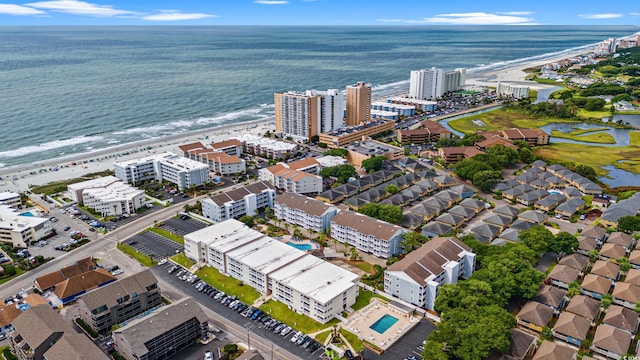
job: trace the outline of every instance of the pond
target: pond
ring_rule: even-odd
[[[604,177],[598,178],[604,183],[608,183],[611,187],[626,186],[636,186],[640,185],[640,174],[632,173],[618,168],[613,165],[610,165],[601,167],[605,170],[608,171],[608,175]]]
[[[537,97],[534,103],[545,102],[546,102],[551,94],[556,91],[562,89],[562,87],[560,86],[554,86],[552,87],[538,90]]]
[[[629,124],[633,126],[640,127],[640,115],[633,115],[619,114],[615,114],[613,117],[613,121],[614,123],[620,120]],[[607,120],[608,122],[608,117]]]
[[[590,129],[608,127],[607,130],[589,133],[592,134],[603,132],[609,133],[615,140],[617,144],[607,144],[587,142],[555,137],[551,137],[550,142],[553,143],[567,143],[580,144],[592,146],[630,146],[630,136],[629,134],[632,129],[625,129],[609,127],[604,124],[582,123],[551,123],[539,128],[549,134],[551,134],[553,130],[556,130],[564,133],[568,133],[577,129]]]

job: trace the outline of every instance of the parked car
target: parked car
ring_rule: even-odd
[[[70,226],[65,226],[63,229],[63,231],[68,231],[70,228]]]
[[[211,351],[207,350],[204,355],[204,360],[213,360],[213,355]]]
[[[305,335],[300,331],[299,331],[295,333],[290,340],[290,342],[294,343],[303,335]]]

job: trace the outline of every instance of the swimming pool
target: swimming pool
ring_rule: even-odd
[[[313,249],[312,245],[304,243],[299,243],[287,242],[288,245],[304,251],[308,251]]]
[[[36,216],[32,213],[27,211],[28,212],[21,213],[20,216],[33,217],[34,217]]]
[[[383,334],[385,332],[398,321],[398,319],[388,314],[386,314],[370,326],[371,329],[379,333],[379,334]]]

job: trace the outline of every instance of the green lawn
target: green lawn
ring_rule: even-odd
[[[43,193],[41,194],[51,195],[57,193],[66,191],[68,185],[88,180],[87,178],[75,178],[61,181],[52,182],[42,185],[31,187],[30,190],[33,193],[38,194]]]
[[[18,276],[22,275],[22,274],[26,271],[20,268],[15,268],[16,272],[16,274],[12,276],[0,278],[0,284],[3,284],[13,279]]]
[[[630,145],[633,146],[640,147],[640,131],[631,131],[630,134]]]
[[[151,227],[146,230],[148,230],[155,233],[167,238],[173,241],[181,244],[184,245],[184,239],[183,237],[179,235],[159,227]]]
[[[185,268],[188,269],[192,267],[195,263],[195,262],[188,258],[183,252],[172,257],[170,259],[181,265]]]
[[[329,328],[340,321],[336,319],[333,319],[326,324],[322,324],[305,315],[300,314],[288,309],[287,305],[275,300],[269,300],[259,307],[263,311],[270,316],[278,320],[295,329],[307,334],[315,332],[324,329]]]
[[[132,247],[123,243],[117,245],[118,249],[124,253],[131,256],[143,265],[147,267],[151,267],[156,264],[150,257],[143,254],[138,251]]]
[[[614,137],[610,134],[606,132],[591,133],[580,135],[575,133],[579,131],[572,131],[568,133],[564,133],[554,129],[551,134],[553,137],[564,138],[573,140],[593,143],[612,144],[616,144]]]
[[[560,143],[553,144],[536,149],[535,154],[548,159],[553,159],[561,161],[569,161],[581,164],[592,166],[599,175],[606,175],[606,171],[601,168],[601,166],[615,165],[618,168],[635,173],[640,173],[639,159],[640,157],[640,148],[638,145],[625,147],[596,147],[582,144]],[[618,163],[617,160],[627,160],[623,163]],[[637,141],[637,135],[634,135],[634,141]]]
[[[375,297],[387,301],[387,299],[368,290],[361,289],[359,290],[359,294],[356,300],[356,301],[352,307],[356,311],[364,307],[370,303],[371,299]]]
[[[319,333],[315,336],[315,340],[323,344],[324,344],[324,342],[327,338],[331,332],[331,330],[330,330]]]
[[[340,328],[340,333],[344,336],[354,349],[357,353],[358,352],[363,349],[364,349],[364,345],[362,341],[358,339],[357,335],[354,334],[350,332],[343,328]]]
[[[353,260],[344,260],[343,262],[347,264],[355,267],[369,274],[374,274],[375,272],[373,265],[365,261],[361,260],[351,261]]]
[[[234,295],[244,303],[250,304],[260,297],[260,294],[250,286],[245,284],[238,280],[224,275],[214,268],[206,266],[195,272],[199,278],[218,289],[229,295]]]
[[[555,118],[534,118],[516,111],[508,111],[504,109],[499,109],[450,121],[449,124],[455,130],[468,134],[472,134],[481,131],[493,131],[507,129],[516,127],[523,128],[538,128],[550,123],[561,122],[578,122],[574,120]],[[480,126],[474,123],[473,120],[482,120],[486,126]]]

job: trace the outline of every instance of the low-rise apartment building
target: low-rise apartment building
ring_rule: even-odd
[[[274,214],[277,218],[288,223],[294,224],[306,229],[310,229],[318,233],[322,233],[329,229],[331,220],[338,213],[338,208],[315,199],[289,192],[276,195],[273,208]]]
[[[292,157],[298,150],[298,146],[296,143],[258,136],[253,134],[248,133],[231,138],[241,142],[243,147],[243,152],[270,159],[283,160]]]
[[[289,163],[281,163],[265,168],[258,170],[259,180],[268,182],[276,188],[280,190],[302,194],[317,194],[323,191],[323,184],[322,177],[317,175],[319,171],[320,167],[319,163],[313,158],[304,159]]]
[[[119,354],[127,360],[153,360],[166,359],[174,355],[208,334],[208,319],[199,304],[193,298],[184,298],[171,304],[160,307],[146,316],[131,321],[122,327],[114,331],[112,337],[115,347]]]
[[[360,140],[364,137],[369,137],[382,132],[389,131],[393,131],[395,128],[395,122],[381,119],[380,119],[360,125],[342,128],[331,132],[321,133],[319,137],[319,142],[324,143],[330,148],[341,148],[355,141]]]
[[[191,186],[199,186],[209,181],[209,169],[207,165],[191,159],[182,157],[170,152],[166,152],[145,157],[121,162],[114,162],[115,172],[115,176],[125,182],[132,184],[146,180],[154,179],[160,181],[167,181],[173,183],[180,189],[185,189]]]
[[[262,181],[233,190],[230,190],[223,193],[206,198],[201,201],[202,205],[202,212],[204,216],[216,222],[220,222],[229,219],[238,218],[244,215],[254,215],[256,210],[263,208],[267,206],[272,207],[276,192],[269,183]]]
[[[204,262],[222,273],[239,280],[263,294],[272,294],[274,299],[284,302],[295,311],[308,316],[320,322],[325,323],[354,303],[358,293],[358,276],[333,264],[324,261],[250,228],[238,221],[232,219],[205,228],[189,234],[185,235],[185,255],[196,262]]]
[[[3,191],[5,192],[0,192],[0,205],[6,205],[13,208],[19,208],[21,205],[21,201],[20,194],[9,191]]]
[[[404,233],[407,232],[404,228],[360,214],[350,211],[342,211],[331,220],[330,234],[332,238],[344,244],[348,244],[360,250],[381,258],[389,258],[401,253],[400,244]]]
[[[19,248],[25,248],[30,244],[43,238],[50,236],[54,230],[49,218],[36,217],[32,216],[22,216],[18,214],[14,208],[7,205],[0,205],[0,242]]]
[[[99,333],[108,333],[114,324],[119,324],[136,316],[143,312],[162,305],[161,295],[157,284],[157,280],[150,270],[146,270],[89,292],[83,295],[77,300],[80,316],[93,330]]]
[[[442,138],[451,138],[452,133],[439,123],[429,120],[422,121],[422,128],[411,130],[398,130],[397,140],[402,143],[426,143],[435,142]]]
[[[114,216],[134,213],[146,204],[146,197],[144,191],[131,186],[123,182],[119,179],[113,176],[107,176],[74,184],[68,185],[68,191],[73,199],[79,204],[92,209],[103,216]]]
[[[458,147],[444,147],[438,149],[438,155],[445,163],[450,164],[456,163],[462,160],[470,158],[480,154],[484,154],[484,152],[478,149],[474,146],[462,146]]]
[[[243,152],[243,145],[241,141],[237,139],[231,139],[209,144],[211,145],[209,146],[214,150],[219,152],[223,152],[230,156],[240,157]]]
[[[468,278],[475,270],[476,256],[467,245],[454,238],[434,238],[416,250],[410,253],[404,258],[388,267],[384,274],[384,290],[387,294],[401,299],[412,304],[432,310],[440,286],[446,284],[456,284],[459,278]]]
[[[347,160],[355,166],[361,166],[363,161],[372,157],[383,156],[387,158],[387,160],[392,161],[400,159],[404,156],[404,148],[398,147],[368,138],[363,137],[362,140],[354,141],[344,148],[348,149]]]

